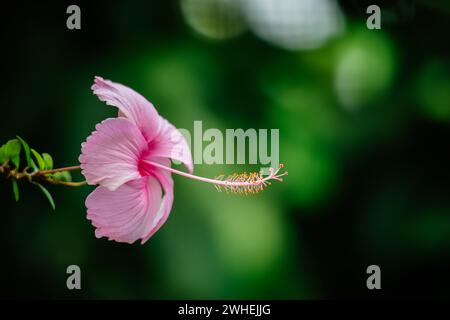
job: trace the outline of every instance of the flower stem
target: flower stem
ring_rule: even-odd
[[[72,187],[78,187],[87,185],[87,181],[73,182],[65,181],[61,181],[49,179],[48,179],[45,181],[51,184],[58,185],[62,185]]]
[[[48,170],[39,170],[34,173],[30,174],[32,180],[33,176],[43,176],[60,172],[80,170],[80,166],[68,166],[70,167],[65,167]],[[45,177],[45,182],[56,185],[62,185],[72,187],[78,187],[87,185],[87,181],[74,182],[70,181],[65,181],[55,180],[49,177]]]
[[[59,168],[48,170],[40,170],[35,173],[38,175],[52,174],[54,173],[66,171],[71,171],[80,170],[80,166],[71,166],[67,167]]]

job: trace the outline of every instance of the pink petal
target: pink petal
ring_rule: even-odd
[[[123,184],[131,180],[136,179],[141,177],[138,167],[139,159],[142,154],[147,151],[147,143],[138,128],[126,118],[110,118],[97,125],[95,130],[82,145],[82,153],[79,158],[81,165],[82,173],[85,177],[88,183],[92,185],[99,184],[113,191]]]
[[[172,177],[170,172],[161,170],[156,168],[147,166],[146,170],[158,179],[165,193],[160,207],[158,211],[150,232],[143,238],[141,243],[143,244],[158,231],[161,227],[167,220],[171,210],[174,199],[174,194],[173,189],[174,185]],[[158,162],[166,166],[171,166],[170,160],[166,159],[153,159],[153,161]]]
[[[96,229],[95,233],[98,238],[103,237],[107,237],[111,240],[122,242],[132,243],[139,239],[142,239],[151,231],[155,224],[155,220],[158,211],[161,206],[162,194],[160,183],[155,177],[144,177],[129,182],[121,186],[115,191],[111,191],[102,186],[98,187],[90,194],[86,200],[87,211],[88,213],[87,218],[91,220]]]
[[[160,117],[152,104],[141,95],[130,88],[118,83],[115,83],[109,80],[104,80],[103,78],[96,76],[92,89],[94,94],[98,96],[100,100],[105,102],[109,105],[116,106],[119,110],[119,116],[123,116],[135,123],[140,130],[147,141],[151,141],[155,135],[159,132],[160,124]]]
[[[147,159],[155,157],[162,157],[180,161],[185,164],[189,172],[193,172],[193,163],[190,149],[185,138],[178,129],[177,129],[165,119],[161,117],[161,124],[160,131],[149,144],[149,152]]]

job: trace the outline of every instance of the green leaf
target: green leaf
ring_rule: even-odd
[[[15,139],[11,139],[13,140],[9,140],[5,145],[6,151],[8,156],[11,157],[15,156],[20,154],[21,149],[21,145],[19,140]]]
[[[9,160],[9,159],[6,154],[6,145],[2,145],[4,146],[0,147],[0,165],[2,165]]]
[[[19,168],[20,164],[20,156],[18,155],[13,157],[12,156],[11,160],[16,168]]]
[[[33,183],[38,186],[42,191],[45,195],[50,203],[50,206],[51,204],[53,210],[55,210],[55,203],[53,199],[53,198],[49,192],[45,187],[40,184],[36,182]]]
[[[51,175],[51,176],[54,180],[58,180],[58,181],[62,180],[62,176],[61,172],[57,172]]]
[[[62,174],[63,181],[70,182],[72,181],[72,177],[70,172],[68,171],[63,171]]]
[[[33,165],[30,152],[30,147],[28,145],[21,137],[17,136],[17,137],[22,145],[25,152],[25,154],[28,168],[29,167],[33,167]]]
[[[38,166],[40,170],[45,170],[46,166],[46,164],[44,160],[40,154],[35,150],[31,148],[31,151],[33,154],[38,163]]]
[[[5,162],[11,159],[11,160],[17,169],[18,168],[20,164],[20,157],[19,157],[21,149],[21,145],[19,141],[20,140],[15,139],[9,140],[6,144],[2,146],[2,151],[4,159],[3,158],[4,162]]]
[[[45,164],[45,170],[49,170],[53,169],[53,160],[50,154],[46,153],[43,153],[42,156],[44,160]]]
[[[64,171],[62,172],[58,172],[53,174],[52,178],[59,181],[70,182],[72,181],[71,173],[68,171]]]
[[[37,170],[38,167],[37,166],[33,159],[31,159],[32,167],[34,170]]]
[[[13,190],[14,195],[16,203],[17,202],[19,201],[19,192],[18,185],[16,180],[12,180]]]

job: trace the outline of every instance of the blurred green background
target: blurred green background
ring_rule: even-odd
[[[66,29],[67,3],[18,3],[2,14],[2,114],[0,124],[0,143],[19,135],[39,151],[52,153],[56,166],[76,165],[81,144],[102,119],[115,116],[115,110],[102,104],[89,90],[95,74],[130,86],[153,102],[160,113],[178,127],[192,130],[194,120],[203,120],[203,128],[280,128],[280,160],[289,172],[285,182],[275,184],[258,196],[246,197],[217,193],[214,188],[175,176],[175,203],[167,223],[143,246],[122,244],[94,238],[94,229],[86,218],[84,199],[93,188],[50,187],[58,209],[53,213],[44,196],[26,183],[21,184],[21,201],[15,204],[9,181],[0,178],[2,297],[25,298],[256,299],[292,299],[364,297],[449,297],[450,268],[450,62],[449,57],[450,5],[448,1],[400,1],[214,0],[80,2],[82,30]],[[195,165],[196,174],[207,176],[255,169],[240,165]],[[382,291],[374,292],[366,289],[366,267],[374,263],[382,267]],[[66,289],[66,266],[78,264],[82,271],[82,291]],[[382,30],[366,29],[366,6],[376,3],[381,6]]]

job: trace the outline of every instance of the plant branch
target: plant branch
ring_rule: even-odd
[[[65,181],[61,181],[50,179],[46,179],[46,183],[47,182],[54,185],[62,185],[72,187],[78,187],[87,185],[87,181],[73,182]]]
[[[27,179],[31,182],[36,181],[43,182],[55,185],[63,185],[73,187],[77,187],[87,185],[86,181],[75,182],[58,180],[53,179],[50,175],[59,172],[79,170],[81,166],[74,166],[59,168],[48,170],[37,170],[33,172],[29,173],[26,168],[21,172],[14,168],[10,168],[7,164],[0,166],[0,173],[6,175],[6,177],[10,179],[17,180]]]

